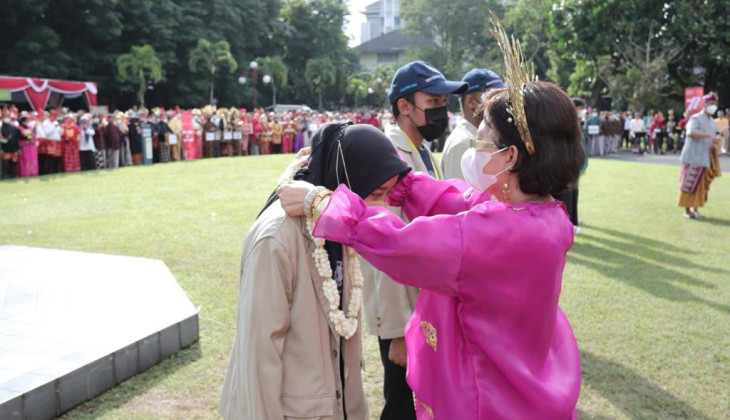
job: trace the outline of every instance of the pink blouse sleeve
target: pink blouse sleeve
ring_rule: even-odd
[[[404,179],[393,188],[388,198],[388,204],[397,207],[402,207],[406,216],[410,221],[420,216],[455,214],[465,211],[479,204],[490,200],[491,195],[479,193],[461,179],[437,180],[423,173],[409,173]]]
[[[443,294],[454,296],[458,294],[458,280],[461,267],[462,245],[461,216],[456,215],[416,218],[408,224],[387,209],[380,207],[367,207],[362,199],[342,184],[330,197],[329,202],[315,225],[314,232],[315,236],[353,247],[358,254],[399,283],[430,290]]]

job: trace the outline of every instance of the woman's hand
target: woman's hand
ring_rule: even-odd
[[[401,337],[392,339],[390,344],[388,357],[390,361],[402,367],[406,367],[407,361],[407,353],[405,341],[405,337]]]
[[[312,147],[305,147],[301,149],[298,152],[295,157],[295,161],[299,161],[303,164],[306,165],[310,156],[312,151]]]
[[[282,207],[289,216],[295,217],[304,215],[303,207],[303,203],[307,195],[316,186],[304,181],[294,181],[282,185],[277,188],[276,192],[280,199]]]

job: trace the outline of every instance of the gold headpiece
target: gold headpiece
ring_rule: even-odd
[[[493,28],[490,32],[496,40],[504,56],[505,68],[505,75],[504,79],[510,99],[511,105],[506,109],[512,116],[515,124],[529,154],[534,155],[535,149],[529,130],[524,108],[524,90],[528,83],[537,80],[532,64],[525,63],[525,58],[518,40],[513,37],[508,37],[502,23],[494,12],[490,11]]]

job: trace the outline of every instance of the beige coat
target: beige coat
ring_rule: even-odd
[[[385,274],[373,267],[365,259],[360,258],[362,274],[364,279],[363,293],[367,331],[383,339],[389,339],[403,337],[405,333],[405,327],[414,310],[418,294],[418,288],[401,285],[395,282]],[[393,125],[387,129],[386,134],[393,142],[399,153],[414,171],[427,173],[427,169],[418,152],[414,150],[409,141],[397,125]],[[407,221],[400,208],[394,207],[388,207],[391,211],[400,216],[403,220]],[[429,150],[429,154],[435,165],[435,169],[438,173],[438,163]]]
[[[329,306],[322,289],[322,282],[311,256],[315,246],[306,233],[306,222],[301,218],[287,217],[278,201],[267,209],[255,223],[246,237],[241,264],[238,324],[230,362],[221,395],[220,408],[225,419],[265,420],[282,419],[306,419],[337,420],[344,419],[343,398],[349,420],[367,419],[368,413],[361,377],[362,359],[361,330],[348,340],[341,340],[328,318]],[[343,306],[347,308],[350,279],[345,272]],[[344,396],[340,370],[340,350],[344,361]]]
[[[462,117],[457,120],[456,127],[449,136],[446,141],[441,158],[441,168],[444,179],[464,179],[461,167],[461,160],[463,155],[469,148],[470,144],[470,140],[476,138],[478,128]]]

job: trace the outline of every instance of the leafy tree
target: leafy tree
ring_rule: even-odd
[[[306,62],[305,71],[305,77],[306,79],[318,94],[318,109],[322,110],[322,91],[336,82],[336,70],[329,57],[323,57],[325,58],[311,59]]]
[[[275,33],[281,41],[283,50],[282,56],[286,65],[291,69],[306,69],[308,60],[328,57],[334,69],[334,82],[314,90],[318,96],[339,100],[345,92],[348,77],[360,69],[356,54],[347,45],[348,40],[342,30],[347,12],[346,6],[340,0],[290,0],[285,3],[281,10],[281,20],[282,26],[278,27]],[[290,73],[290,86],[286,91],[287,96],[299,102],[306,102],[313,99],[311,85],[303,71]]]
[[[670,15],[669,19],[670,23],[667,28],[667,33],[674,41],[675,45],[680,45],[684,47],[676,60],[669,61],[668,68],[671,79],[677,84],[678,88],[700,85],[704,86],[705,91],[719,90],[721,101],[730,100],[730,22],[727,18],[728,7],[727,2],[715,1],[685,0],[685,1],[668,2]]]
[[[118,56],[117,61],[118,72],[122,79],[130,79],[137,88],[137,100],[142,108],[145,104],[145,93],[147,89],[148,77],[156,83],[163,79],[162,65],[152,46],[148,45],[132,46],[130,52],[122,55]]]
[[[536,73],[541,80],[549,77],[548,72],[550,68],[550,60],[548,53],[552,46],[551,41],[550,21],[544,17],[551,15],[550,14],[555,0],[506,0],[505,5],[504,25],[519,40],[527,61],[532,61],[535,65]]]
[[[276,89],[277,85],[280,87],[286,87],[288,83],[288,70],[281,57],[279,56],[273,56],[269,57],[260,57],[255,60],[259,65],[258,72],[261,74],[268,75],[272,79],[271,81],[273,93],[273,105],[276,105]]]
[[[273,56],[269,57],[260,57],[255,59],[259,66],[259,72],[269,75],[274,78],[279,86],[284,87],[288,85],[288,69],[280,56]]]
[[[419,50],[421,58],[429,57],[429,61],[449,77],[458,78],[473,67],[484,67],[489,63],[493,67],[498,47],[487,31],[490,27],[487,11],[491,10],[502,16],[503,8],[501,0],[454,0],[447,2],[436,2],[429,0],[413,0],[401,2],[401,17],[406,23],[406,32],[411,35],[420,35],[435,41],[440,46],[430,51]]]
[[[679,56],[681,48],[668,34],[667,29],[672,23],[675,9],[671,2],[660,0],[647,0],[640,2],[625,0],[600,1],[596,0],[587,0],[579,2],[562,2],[560,7],[555,7],[552,13],[551,29],[554,35],[561,40],[557,45],[562,58],[573,62],[574,70],[568,92],[578,93],[589,87],[595,103],[603,91],[608,91],[639,109],[654,105],[663,96],[671,94],[672,90],[668,83],[668,65]]]
[[[366,98],[368,94],[368,89],[373,89],[368,87],[368,83],[360,77],[352,76],[348,81],[346,92],[354,97],[355,108],[358,108],[358,104],[360,99]]]
[[[203,38],[200,38],[197,45],[190,53],[188,65],[190,70],[194,72],[199,69],[200,64],[210,72],[210,104],[214,103],[214,85],[215,75],[220,64],[227,64],[231,73],[235,72],[237,68],[237,63],[230,51],[230,46],[228,42],[223,40],[213,43]]]

